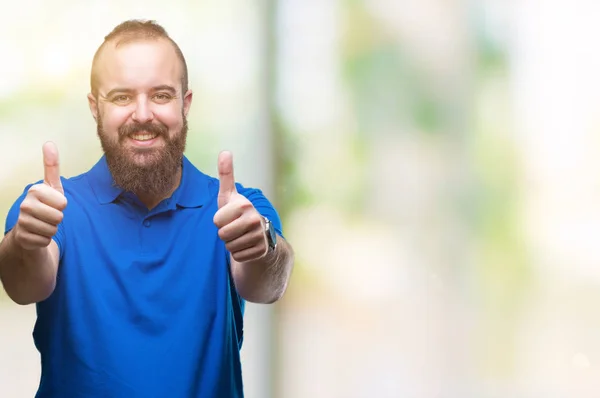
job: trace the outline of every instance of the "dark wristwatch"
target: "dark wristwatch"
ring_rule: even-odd
[[[275,250],[277,243],[277,234],[273,225],[270,220],[266,217],[262,216],[265,222],[265,233],[267,238],[268,246],[268,251],[269,253]]]

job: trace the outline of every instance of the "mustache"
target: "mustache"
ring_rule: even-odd
[[[135,123],[121,126],[118,130],[119,139],[123,139],[133,134],[144,132],[160,136],[167,137],[168,129],[165,125],[152,123]]]

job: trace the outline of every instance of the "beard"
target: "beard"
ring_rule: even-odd
[[[123,190],[139,195],[152,196],[165,196],[172,190],[176,183],[175,179],[179,170],[182,166],[183,155],[185,150],[188,127],[186,117],[182,113],[183,125],[179,133],[169,138],[168,128],[162,124],[150,123],[122,125],[118,130],[118,136],[116,140],[108,136],[104,130],[101,117],[98,118],[97,127],[97,133],[115,184]],[[166,145],[162,148],[133,148],[124,146],[130,135],[140,132],[154,134],[163,139]]]

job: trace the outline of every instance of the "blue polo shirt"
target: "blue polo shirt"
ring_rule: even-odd
[[[79,176],[62,180],[68,203],[63,220],[54,239],[61,250],[56,289],[49,298],[37,304],[37,319],[33,333],[34,342],[41,355],[41,378],[37,398],[213,398],[243,397],[242,377],[239,351],[242,345],[244,301],[236,292],[229,269],[229,254],[218,236],[213,217],[217,210],[218,179],[203,174],[185,157],[181,184],[172,196],[150,211],[134,196],[115,187],[104,156],[92,169]],[[281,235],[281,223],[276,211],[260,190],[238,186],[238,192],[247,197],[261,214],[269,218]],[[10,209],[6,222],[6,234],[15,224],[27,189]]]

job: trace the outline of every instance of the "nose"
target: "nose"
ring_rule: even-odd
[[[139,97],[136,102],[136,106],[134,111],[132,115],[133,120],[138,123],[144,123],[149,122],[153,120],[154,116],[148,102],[146,98]]]

